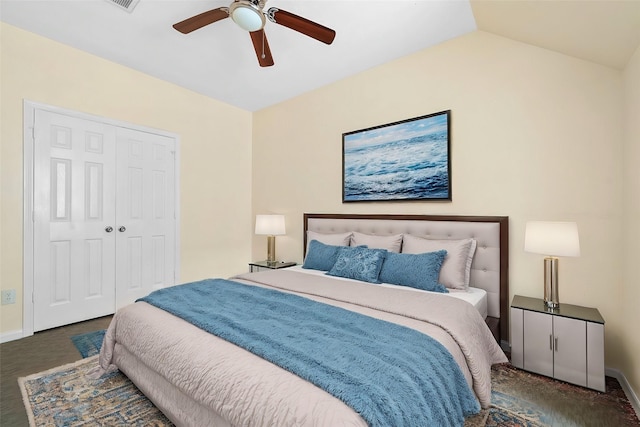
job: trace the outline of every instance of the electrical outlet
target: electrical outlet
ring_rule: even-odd
[[[1,293],[1,303],[2,305],[15,304],[16,300],[16,290],[14,289],[10,289],[8,290],[2,290]]]

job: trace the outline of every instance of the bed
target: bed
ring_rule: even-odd
[[[380,416],[400,416],[392,425],[423,425],[428,418],[401,418],[421,404],[434,405],[410,417],[435,416],[441,425],[461,425],[460,416],[447,414],[468,400],[462,389],[453,399],[454,382],[465,384],[478,408],[490,405],[490,365],[507,361],[498,343],[507,336],[508,264],[508,219],[504,217],[304,214],[304,267],[241,274],[228,280],[218,279],[173,288],[195,295],[187,304],[169,290],[158,291],[157,298],[137,302],[118,311],[106,333],[100,356],[100,365],[105,369],[119,368],[175,425],[248,426],[358,426],[391,424]],[[397,259],[401,268],[407,260],[433,259],[441,274],[436,280],[441,286],[446,257],[456,253],[456,244],[472,239],[474,250],[466,269],[467,289],[447,288],[447,293],[418,290],[393,281],[405,281],[406,268],[384,270],[384,263]],[[354,280],[368,268],[324,271],[314,268],[313,262],[326,262],[323,250],[329,250],[341,263],[363,255],[367,262],[382,255],[377,278],[384,272],[390,282]],[[380,376],[388,369],[378,367],[357,380],[350,378],[382,358],[375,354],[373,363],[355,352],[370,345],[396,347],[389,370],[403,369],[390,380]],[[296,347],[276,356],[272,347],[284,347],[292,337],[315,346],[295,360]],[[312,369],[337,370],[332,367],[314,367],[328,358],[344,369],[336,375],[343,383],[336,385]],[[300,327],[278,330],[272,345],[255,338],[256,331],[271,330],[291,321]],[[430,391],[416,404],[400,393],[409,388]],[[446,254],[420,252],[436,241],[450,249]],[[214,321],[226,311],[245,320],[233,318],[231,327],[219,329],[229,318]],[[423,339],[433,346],[433,353],[422,356]],[[351,341],[371,333],[373,338],[350,345]],[[415,347],[401,348],[395,339],[404,340]],[[346,329],[363,321],[357,334]],[[216,309],[200,317],[194,318],[211,305]],[[248,323],[257,329],[239,335]],[[283,311],[280,318],[270,318],[272,311]],[[204,331],[212,324],[217,335]],[[400,359],[412,360],[405,369]],[[437,368],[423,367],[422,363],[433,364]],[[199,328],[176,314],[192,320]],[[281,304],[288,310],[273,309]],[[335,320],[340,327],[327,324]],[[331,328],[331,335],[321,328]]]

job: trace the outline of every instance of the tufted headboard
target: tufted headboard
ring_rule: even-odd
[[[488,314],[487,322],[498,342],[508,341],[509,332],[508,323],[508,301],[509,297],[508,274],[508,216],[456,216],[361,214],[312,214],[304,213],[304,248],[307,247],[307,230],[323,233],[337,233],[353,231],[375,235],[408,234],[433,239],[452,239],[475,238],[477,245],[471,269],[470,286],[484,289],[487,293]]]

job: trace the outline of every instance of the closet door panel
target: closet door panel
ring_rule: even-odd
[[[121,307],[130,303],[156,289],[175,284],[175,229],[176,225],[175,210],[175,139],[163,136],[129,129],[119,128],[117,132],[117,180],[116,227],[118,236],[116,253],[118,269],[116,307]]]
[[[113,227],[115,219],[115,129],[102,123],[37,109],[34,122],[33,229],[34,286],[33,291],[34,317],[34,332],[113,313],[115,308],[115,233],[107,231],[108,227]]]

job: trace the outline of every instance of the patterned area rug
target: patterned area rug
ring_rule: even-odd
[[[617,380],[611,377],[606,377],[606,394],[596,391],[554,380],[550,378],[526,372],[515,368],[508,363],[492,367],[492,407],[466,420],[464,427],[523,426],[545,427],[549,426],[576,427],[625,427],[640,426],[640,422],[633,408]]]
[[[142,394],[128,378],[119,371],[108,373],[100,376],[97,355],[80,361],[26,377],[18,380],[31,426],[148,426],[174,426],[171,422]]]
[[[20,386],[31,425],[79,426],[84,425],[112,426],[116,425],[157,426],[169,426],[173,425],[126,377],[118,371],[101,376],[96,355],[75,363],[19,379]],[[640,426],[640,422],[617,380],[607,376],[606,381],[607,392],[603,393],[571,385],[516,369],[508,364],[494,366],[492,370],[492,407],[466,420],[464,427],[503,427],[592,426]],[[85,341],[99,341],[95,337],[84,337]],[[97,350],[102,345],[100,338]]]

